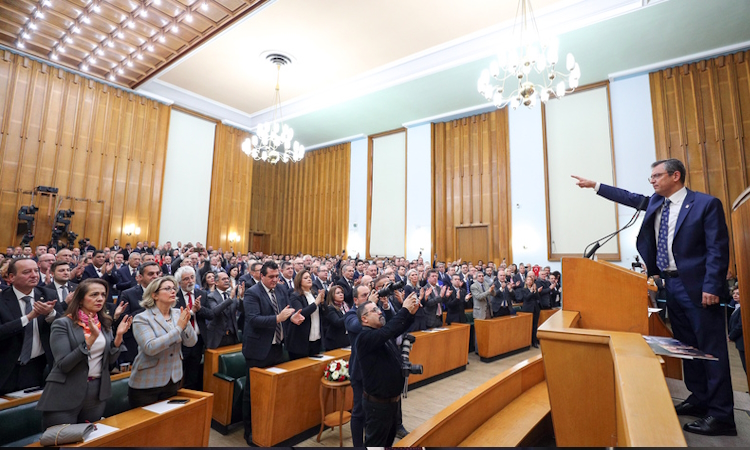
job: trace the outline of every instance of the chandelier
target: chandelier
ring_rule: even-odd
[[[290,63],[291,59],[285,55],[274,53],[268,55],[266,59],[277,66],[277,80],[273,105],[274,111],[272,121],[259,124],[254,135],[250,138],[245,139],[241,147],[243,152],[256,160],[260,160],[275,164],[280,161],[286,163],[290,161],[297,162],[302,160],[306,149],[296,141],[292,142],[294,130],[286,124],[281,124],[281,101],[279,87],[280,66]]]
[[[559,43],[555,37],[545,40],[541,39],[536,24],[530,0],[519,0],[513,31],[512,46],[499,52],[498,59],[491,62],[489,68],[482,71],[477,84],[478,92],[500,109],[509,103],[514,110],[521,104],[531,108],[540,100],[545,103],[551,98],[561,98],[565,95],[573,92],[578,85],[580,77],[580,68],[572,54],[568,52],[565,64],[568,73],[558,72],[558,57]]]

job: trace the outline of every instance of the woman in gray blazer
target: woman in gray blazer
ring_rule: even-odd
[[[133,323],[133,333],[138,346],[138,351],[129,380],[128,401],[133,408],[148,405],[175,395],[181,386],[183,375],[181,346],[193,347],[197,342],[197,335],[190,321],[191,313],[189,309],[175,309],[177,283],[175,277],[167,276],[153,280],[145,290],[140,304],[145,310],[135,316]]]
[[[50,344],[55,363],[48,377],[42,394],[36,409],[43,411],[42,420],[44,429],[59,424],[93,422],[101,419],[105,409],[106,401],[111,395],[110,364],[116,360],[118,355],[125,347],[122,343],[124,333],[130,328],[133,319],[126,315],[118,326],[114,338],[112,331],[112,319],[107,313],[104,307],[108,293],[108,283],[102,279],[90,278],[80,283],[75,291],[64,316],[53,322],[51,326]]]

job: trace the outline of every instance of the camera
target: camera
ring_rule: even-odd
[[[390,282],[384,287],[377,292],[378,296],[382,298],[383,297],[387,297],[391,295],[396,291],[404,287],[404,281],[400,281],[398,282]]]
[[[416,337],[407,333],[402,336],[401,350],[402,368],[402,374],[406,379],[411,374],[423,374],[423,366],[418,364],[412,364],[409,359],[411,350]]]
[[[635,257],[635,263],[634,261],[631,265],[632,270],[641,270],[641,263],[637,254]]]

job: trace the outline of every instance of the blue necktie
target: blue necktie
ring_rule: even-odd
[[[656,263],[658,268],[663,271],[669,266],[668,250],[668,241],[669,219],[669,210],[670,200],[666,199],[662,210],[657,245],[657,254]]]

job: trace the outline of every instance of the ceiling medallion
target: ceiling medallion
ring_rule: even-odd
[[[545,103],[551,98],[561,98],[566,94],[572,93],[578,85],[581,73],[578,64],[572,54],[568,53],[566,59],[567,74],[559,71],[557,66],[559,44],[556,38],[542,40],[536,25],[530,0],[520,0],[513,29],[512,46],[508,49],[501,49],[497,60],[491,62],[490,67],[482,71],[477,84],[477,90],[499,109],[510,103],[514,110],[521,104],[531,108],[540,100]],[[506,81],[509,81],[511,92],[506,87]]]

